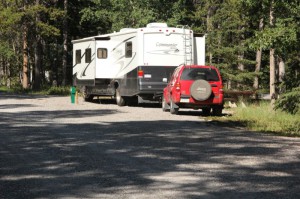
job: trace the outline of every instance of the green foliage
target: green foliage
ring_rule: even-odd
[[[27,94],[31,94],[48,95],[55,95],[66,96],[70,95],[70,87],[65,86],[51,87],[47,87],[47,86],[38,91],[34,91],[31,89],[23,89],[21,85],[19,83],[18,85],[14,85],[10,88],[9,88],[6,86],[0,86],[0,91],[5,92],[13,93],[18,94],[18,93]]]
[[[86,28],[89,34],[102,34],[107,33],[112,30],[111,29],[111,15],[112,15],[111,11],[107,9],[107,7],[111,7],[111,5],[110,1],[92,0],[91,1],[87,1],[88,6],[84,8],[80,11],[81,17],[79,24]],[[89,30],[88,27],[93,27],[93,29]]]
[[[299,87],[292,89],[292,91],[286,93],[280,96],[280,98],[276,101],[275,108],[275,109],[279,110],[292,114],[296,114],[300,115],[300,87]]]
[[[23,15],[23,13],[17,12],[16,8],[12,6],[6,7],[2,5],[1,7],[1,2],[0,5],[0,35],[4,34],[5,33],[9,33],[12,31],[18,31],[14,29],[16,24],[20,22]]]
[[[11,49],[8,41],[1,41],[0,39],[0,57],[5,58],[3,59],[7,59],[9,60],[14,58],[15,56],[15,54],[13,50]]]
[[[60,87],[51,87],[47,90],[46,94],[49,95],[69,95],[70,93],[70,87],[64,87],[58,86]]]
[[[268,103],[259,103],[261,104],[247,106],[246,108],[240,107],[232,109],[233,113],[232,115],[225,118],[214,118],[214,120],[227,121],[234,122],[243,126],[250,130],[262,132],[271,133],[279,135],[300,137],[300,115],[292,115],[278,110],[274,111]]]
[[[297,24],[290,18],[285,18],[283,19],[278,19],[276,24],[275,27],[268,27],[266,28],[262,31],[257,31],[256,30],[254,39],[250,45],[251,48],[255,49],[259,47],[261,47],[264,49],[268,49],[272,47],[274,47],[280,50],[285,48],[286,47],[291,45],[295,42],[297,41]]]

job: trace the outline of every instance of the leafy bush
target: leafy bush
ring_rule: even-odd
[[[51,87],[47,90],[47,94],[50,95],[69,95],[70,93],[70,87]]]
[[[300,87],[296,87],[298,88],[294,88],[291,92],[288,92],[281,96],[277,101],[275,105],[275,109],[277,110],[281,110],[288,113],[293,114],[300,114]]]

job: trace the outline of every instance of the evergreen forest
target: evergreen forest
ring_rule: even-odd
[[[122,28],[134,28],[143,27],[152,22],[166,22],[168,26],[187,25],[197,33],[206,34],[206,64],[215,65],[221,71],[225,84],[225,89],[243,91],[248,90],[270,94],[275,101],[281,94],[293,93],[300,97],[300,4],[299,0],[0,0],[0,85],[9,87],[20,86],[24,89],[31,89],[38,90],[47,85],[52,85],[54,81],[59,86],[70,86],[72,82],[72,40],[90,36],[118,31]],[[284,107],[289,102],[282,102]]]

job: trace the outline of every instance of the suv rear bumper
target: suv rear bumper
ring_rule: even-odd
[[[216,107],[223,106],[224,102],[224,98],[223,94],[215,95],[211,94],[213,95],[208,99],[204,101],[198,101],[191,97],[192,96],[182,95],[181,95],[179,100],[178,98],[175,102],[179,107],[186,108],[199,108],[212,107]]]

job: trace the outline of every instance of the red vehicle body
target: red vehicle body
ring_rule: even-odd
[[[224,100],[223,87],[222,79],[220,73],[216,67],[212,66],[188,65],[181,65],[175,69],[167,86],[163,89],[162,107],[163,111],[168,111],[169,109],[172,114],[177,114],[180,107],[181,108],[185,108],[202,109],[203,113],[207,115],[210,114],[211,110],[214,115],[221,115],[223,107]]]

